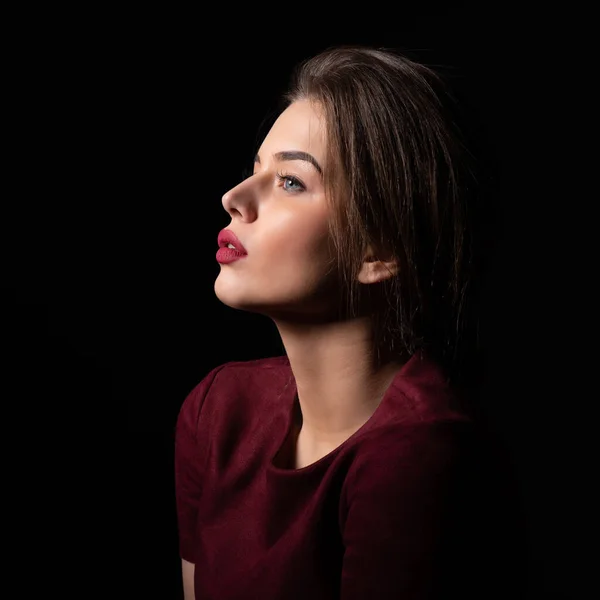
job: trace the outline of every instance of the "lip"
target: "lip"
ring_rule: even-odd
[[[232,244],[235,247],[234,251],[241,255],[247,255],[247,251],[242,244],[235,234],[231,230],[225,229],[219,233],[218,238],[218,244],[220,248],[226,248],[228,244]]]
[[[218,250],[216,254],[216,259],[219,263],[224,264],[228,264],[241,259],[248,255],[243,254],[231,248],[223,247]]]

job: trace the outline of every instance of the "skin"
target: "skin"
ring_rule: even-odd
[[[375,411],[401,364],[390,360],[377,364],[370,351],[372,328],[369,316],[340,322],[334,318],[337,278],[331,263],[333,256],[327,225],[332,211],[326,200],[322,174],[307,160],[283,160],[275,155],[283,151],[302,151],[312,155],[325,173],[327,136],[324,120],[318,106],[307,100],[299,100],[290,105],[278,118],[261,145],[253,174],[223,196],[222,205],[231,217],[230,228],[238,237],[249,254],[242,259],[222,266],[214,285],[216,296],[225,304],[237,309],[259,312],[272,318],[279,331],[296,381],[302,417],[296,432],[297,464],[322,456],[336,447],[362,426]],[[396,263],[374,260],[369,249],[358,278],[363,284],[371,284],[390,276],[396,270]]]

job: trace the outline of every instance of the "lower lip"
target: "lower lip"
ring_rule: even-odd
[[[216,256],[217,261],[222,264],[227,264],[237,260],[248,255],[231,248],[226,247],[222,247],[217,251]]]

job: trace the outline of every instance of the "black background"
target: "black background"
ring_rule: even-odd
[[[482,331],[487,360],[485,408],[509,451],[527,513],[528,588],[526,598],[580,598],[584,587],[578,550],[582,461],[574,448],[588,393],[580,342],[585,336],[575,324],[575,283],[584,268],[575,248],[581,235],[569,225],[581,217],[581,202],[572,194],[566,201],[561,184],[569,178],[564,100],[577,92],[562,66],[569,52],[556,49],[565,33],[546,13],[528,17],[505,8],[398,9],[399,15],[349,10],[325,21],[317,6],[300,5],[272,10],[259,6],[233,11],[177,13],[176,9],[95,15],[51,12],[20,17],[5,80],[12,108],[5,123],[13,130],[6,167],[11,183],[2,211],[2,339],[4,344],[7,439],[25,464],[17,468],[10,498],[26,509],[15,540],[16,553],[47,562],[61,541],[60,567],[50,569],[41,586],[65,590],[94,581],[90,595],[117,572],[131,583],[114,584],[112,598],[178,598],[181,591],[173,485],[173,427],[184,397],[212,367],[225,362],[282,354],[277,331],[268,319],[226,308],[214,296],[216,234],[230,222],[220,199],[249,166],[261,123],[275,103],[295,63],[331,45],[356,43],[392,47],[441,70],[453,84],[493,187],[492,199],[501,231],[486,288]],[[59,24],[49,32],[46,21]]]

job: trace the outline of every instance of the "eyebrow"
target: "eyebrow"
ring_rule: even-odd
[[[278,152],[273,155],[276,160],[283,161],[289,161],[300,160],[308,162],[316,169],[321,176],[323,175],[323,171],[317,160],[310,154],[306,152],[293,150],[291,151],[284,151]],[[260,158],[258,154],[256,154],[254,161],[260,164]]]

